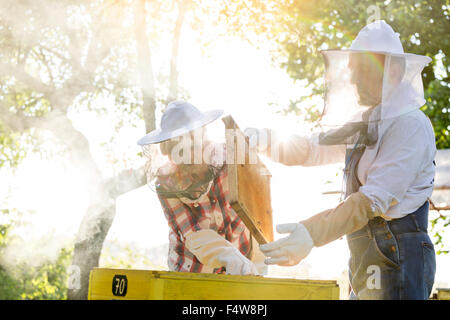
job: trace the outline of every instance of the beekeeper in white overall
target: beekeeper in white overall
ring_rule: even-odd
[[[427,233],[428,215],[428,199],[432,193],[435,170],[434,157],[436,152],[435,139],[431,123],[419,108],[425,104],[421,74],[424,67],[432,60],[428,57],[404,53],[398,34],[385,21],[377,21],[362,28],[349,50],[328,50],[322,52],[326,67],[325,80],[326,88],[324,110],[321,122],[323,132],[308,138],[293,135],[288,142],[277,141],[275,132],[267,129],[256,130],[261,138],[262,133],[272,136],[266,152],[272,159],[288,165],[314,166],[345,161],[344,177],[344,200],[335,208],[319,213],[300,223],[277,225],[278,233],[290,233],[285,238],[260,246],[266,257],[266,263],[288,266],[297,264],[306,257],[314,246],[319,247],[346,235],[351,255],[349,263],[349,274],[352,291],[351,298],[360,299],[427,299],[431,293],[435,271],[435,254],[433,245]],[[376,271],[379,279],[369,281]],[[278,148],[274,154],[272,148]]]

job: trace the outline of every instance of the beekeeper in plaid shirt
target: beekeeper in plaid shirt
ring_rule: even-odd
[[[236,275],[258,275],[258,270],[251,260],[258,246],[253,246],[249,231],[230,205],[228,199],[227,169],[224,163],[226,149],[224,143],[211,142],[207,139],[205,126],[222,116],[223,110],[214,110],[203,113],[186,101],[176,101],[169,103],[162,117],[160,127],[144,136],[137,143],[143,147],[144,152],[150,159],[147,163],[147,176],[149,184],[155,188],[170,228],[169,235],[169,243],[168,266],[171,271],[207,273],[224,273]]]

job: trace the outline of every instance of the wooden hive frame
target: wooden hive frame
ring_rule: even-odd
[[[270,186],[270,172],[259,158],[256,152],[249,154],[249,145],[248,140],[239,128],[234,120],[230,115],[222,119],[225,125],[226,132],[227,154],[228,179],[230,194],[230,205],[240,217],[258,243],[263,244],[273,241],[273,227],[271,201]]]

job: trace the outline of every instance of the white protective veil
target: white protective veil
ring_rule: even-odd
[[[378,129],[381,121],[397,117],[417,109],[425,104],[421,73],[424,67],[432,60],[428,57],[414,54],[404,53],[398,34],[387,24],[383,20],[373,22],[362,29],[352,44],[349,50],[326,50],[321,52],[325,61],[325,87],[324,108],[321,120],[324,131],[320,136],[320,144],[353,144],[357,141],[362,144],[367,145],[373,144],[379,139],[381,134]]]

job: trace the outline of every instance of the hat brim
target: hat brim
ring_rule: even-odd
[[[158,143],[181,136],[189,132],[206,125],[216,120],[222,116],[224,110],[212,110],[204,113],[202,118],[194,122],[192,122],[176,130],[172,131],[164,131],[159,128],[152,131],[140,139],[138,140],[137,144],[142,146],[145,145]]]

